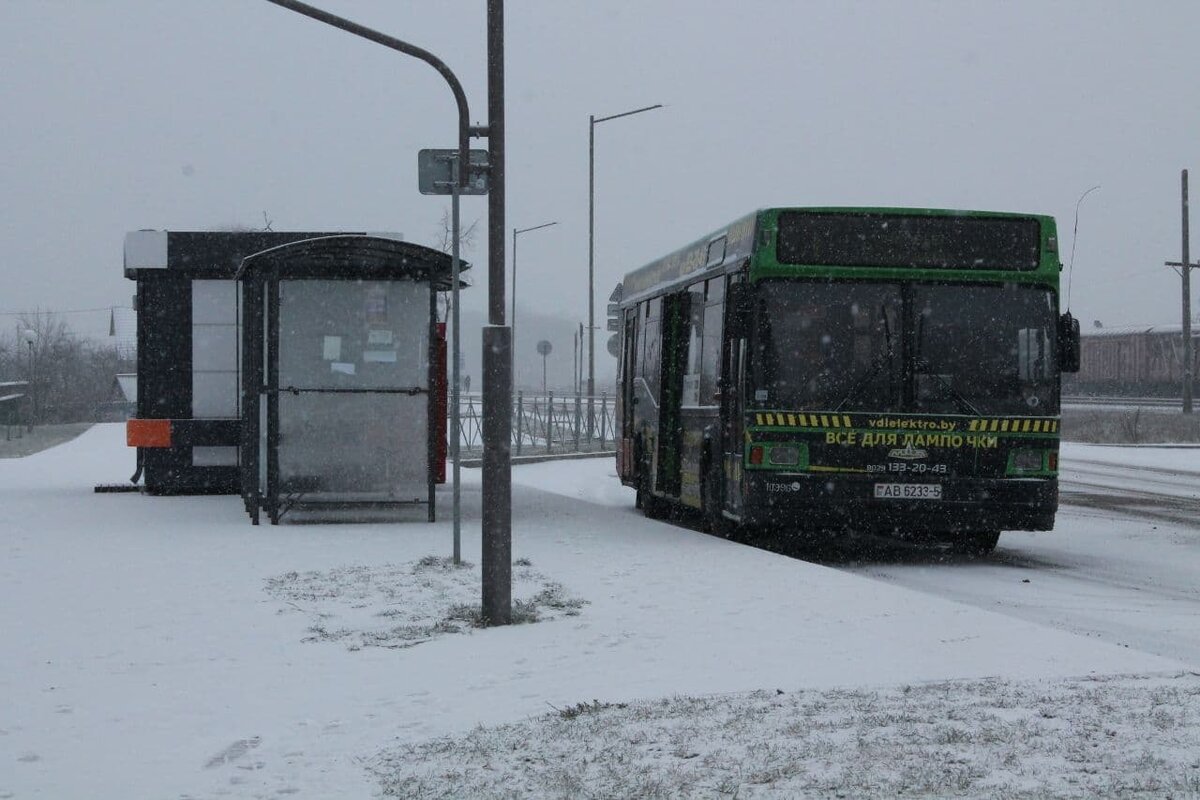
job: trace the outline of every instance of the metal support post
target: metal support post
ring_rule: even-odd
[[[510,363],[510,328],[503,326],[484,326],[483,331],[484,359],[491,362],[484,372],[483,399],[484,479],[482,505],[482,616],[488,625],[508,625],[511,620],[511,482],[510,457],[511,372],[506,368]]]
[[[593,434],[594,388],[594,148],[595,115],[589,115],[589,242],[588,265],[588,312],[587,325],[588,375],[586,388],[587,398],[587,439],[590,444]]]
[[[462,167],[456,158],[452,166],[452,285],[451,330],[453,343],[452,358],[451,408],[451,452],[453,460],[452,491],[453,564],[461,564],[461,495],[460,454],[461,442],[460,419],[460,362],[461,358],[459,297],[460,287],[460,218],[459,171]]]
[[[511,330],[505,326],[505,157],[503,0],[487,0],[487,38],[490,188],[488,197],[489,213],[488,297],[489,325],[483,329],[484,445],[482,464],[482,615],[486,624],[503,625],[511,623],[511,441],[512,381]]]
[[[594,306],[594,154],[594,130],[597,123],[634,115],[663,107],[661,103],[599,118],[589,114],[589,220],[588,291],[587,343],[588,355],[587,400],[587,422],[588,438],[589,444],[594,437],[595,377],[594,342],[595,335]]]

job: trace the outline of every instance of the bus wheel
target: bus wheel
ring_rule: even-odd
[[[640,509],[645,517],[652,519],[659,519],[662,515],[662,501],[653,494],[650,487],[649,469],[642,469],[635,498],[635,506]]]
[[[995,549],[1001,532],[997,530],[965,532],[956,537],[953,548],[961,553],[973,555],[987,555]]]

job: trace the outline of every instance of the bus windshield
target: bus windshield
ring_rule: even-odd
[[[1008,285],[911,283],[901,282],[818,282],[773,279],[759,284],[750,376],[750,405],[758,408],[960,414],[1004,414],[1040,416],[1058,413],[1058,374],[1055,347],[1055,297],[1049,289]]]

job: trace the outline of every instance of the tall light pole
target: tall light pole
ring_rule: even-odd
[[[594,149],[594,129],[597,123],[603,122],[652,110],[662,108],[661,103],[621,113],[598,118],[593,115],[589,115],[589,243],[588,266],[588,365],[587,394],[587,433],[590,442],[594,432],[594,400],[595,384],[594,339],[595,326],[594,313]]]
[[[513,257],[512,262],[512,279],[510,325],[512,333],[512,350],[514,362],[513,369],[513,380],[516,381],[515,356],[518,349],[516,334],[516,316],[517,274],[517,235],[559,224],[555,221],[546,223],[522,229],[513,229],[512,236]]]

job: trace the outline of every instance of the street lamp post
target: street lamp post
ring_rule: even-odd
[[[516,331],[516,314],[517,276],[517,238],[519,234],[537,230],[558,224],[556,220],[547,223],[522,229],[513,229],[512,235],[513,257],[510,324],[513,345],[512,349],[513,359],[518,349]],[[513,369],[513,379],[516,380],[515,363]]]
[[[587,394],[587,434],[590,443],[594,432],[594,402],[595,380],[594,345],[594,207],[594,129],[597,123],[603,122],[652,110],[662,108],[661,103],[621,113],[598,118],[593,115],[589,115],[589,243],[588,266],[588,365]]]

